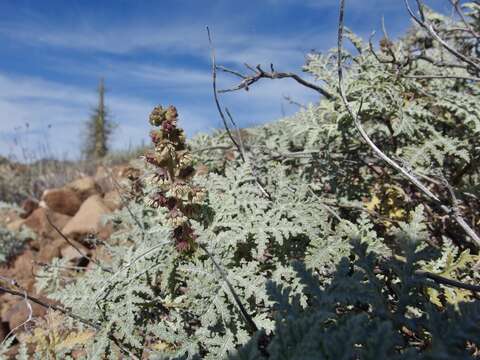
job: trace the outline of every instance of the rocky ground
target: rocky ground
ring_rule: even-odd
[[[39,200],[28,199],[23,202],[21,211],[0,209],[0,225],[10,230],[30,229],[35,236],[29,240],[21,253],[0,267],[0,275],[3,281],[16,281],[18,285],[30,294],[42,299],[43,295],[35,290],[35,277],[41,268],[47,266],[54,257],[67,258],[72,266],[88,267],[88,261],[81,253],[86,254],[90,258],[96,258],[98,248],[92,245],[92,239],[107,240],[111,233],[111,225],[102,221],[102,217],[120,208],[122,204],[122,186],[128,173],[128,166],[102,167],[98,168],[95,175],[82,177],[61,187],[45,190]],[[35,318],[42,317],[47,310],[38,304],[32,304],[32,312],[28,308],[25,301],[20,297],[0,292],[0,341],[14,328],[16,332],[23,331],[28,324],[23,325],[31,315]],[[49,218],[53,225],[49,224]]]

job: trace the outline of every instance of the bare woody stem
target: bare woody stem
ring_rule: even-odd
[[[51,309],[59,312],[77,321],[98,331],[101,330],[101,326],[90,320],[81,317],[75,314],[71,311],[62,307],[42,300],[25,292],[22,292],[4,287],[0,285],[0,292],[7,293],[16,296],[24,298],[43,307],[47,309]],[[115,343],[122,352],[129,358],[139,360],[139,358],[126,349],[116,337],[111,334],[107,335],[111,341]]]
[[[217,69],[234,75],[242,79],[238,85],[229,89],[219,90],[219,93],[222,93],[236,91],[243,89],[248,91],[250,86],[262,79],[273,79],[271,80],[289,78],[294,79],[297,83],[316,91],[322,95],[327,99],[332,99],[333,95],[323,88],[302,78],[297,74],[289,72],[276,72],[272,63],[271,66],[271,71],[269,72],[262,69],[260,65],[258,65],[254,68],[247,64],[244,65],[254,73],[251,75],[245,75],[233,70],[231,70],[222,66],[216,66]]]
[[[480,64],[476,63],[466,56],[462,54],[455,49],[451,46],[443,39],[439,36],[437,32],[434,30],[432,25],[426,22],[425,16],[423,10],[423,4],[420,0],[416,0],[419,9],[420,15],[420,19],[416,16],[411,8],[408,0],[404,0],[405,4],[410,15],[415,22],[423,28],[436,40],[449,52],[453,55],[458,59],[468,64],[478,72],[480,72]]]
[[[18,291],[1,286],[0,287],[0,291],[6,293],[16,296],[24,298],[26,297],[29,301],[31,301],[45,308],[54,310],[60,312],[65,315],[84,324],[97,330],[101,329],[99,325],[89,320],[83,318],[62,307],[44,301],[34,296]]]
[[[262,194],[269,200],[273,199],[270,193],[266,189],[264,185],[257,175],[257,173],[254,166],[250,165],[241,136],[241,133],[227,107],[225,110],[232,124],[236,127],[239,140],[238,142],[235,140],[228,125],[226,117],[221,107],[219,99],[216,80],[217,76],[217,69],[215,51],[209,27],[206,27],[211,52],[212,70],[212,77],[213,93],[216,106],[223,123],[226,131],[230,139],[237,149],[243,162],[249,165],[251,171],[257,185]],[[242,75],[234,71],[229,71],[238,76],[243,77]]]

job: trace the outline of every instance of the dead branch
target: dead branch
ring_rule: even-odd
[[[248,91],[250,86],[262,79],[272,79],[270,80],[279,79],[290,78],[302,85],[316,91],[328,99],[332,99],[334,97],[327,90],[302,78],[295,73],[287,72],[279,72],[275,71],[273,64],[270,65],[271,71],[269,72],[262,69],[260,64],[254,68],[246,63],[245,67],[250,70],[253,74],[249,75],[242,74],[239,72],[220,66],[216,66],[217,69],[234,75],[242,79],[238,85],[232,88],[228,89],[219,90],[219,93],[223,93],[237,91],[243,89]]]
[[[66,309],[62,307],[42,300],[37,297],[33,296],[29,294],[25,291],[21,292],[16,290],[0,286],[0,292],[8,293],[15,296],[22,297],[43,307],[47,309],[51,309],[59,312],[79,322],[96,330],[101,330],[100,325],[90,320],[81,317],[75,314],[70,310]],[[123,347],[119,340],[111,334],[108,336],[110,340],[114,342],[123,353],[128,356],[128,358],[139,360],[139,358]]]
[[[220,105],[216,83],[217,71],[215,51],[209,27],[206,27],[209,43],[211,49],[212,69],[212,76],[214,99],[219,113],[224,125],[226,131],[231,140],[236,147],[240,154],[241,158],[243,162],[249,165],[251,171],[257,185],[264,196],[271,200],[273,199],[271,195],[267,190],[257,175],[255,167],[250,165],[243,143],[240,131],[227,107],[225,110],[231,122],[237,130],[238,135],[239,139],[239,143],[234,139],[231,133],[225,116]]]
[[[237,148],[242,156],[242,160],[245,161],[239,145],[234,138],[231,133],[225,116],[219,102],[218,95],[217,85],[216,81],[217,75],[217,69],[216,62],[215,49],[213,46],[213,42],[211,36],[209,26],[206,27],[211,52],[212,68],[212,79],[213,93],[216,106],[222,120],[225,129],[228,135],[232,142]]]
[[[465,31],[471,33],[475,38],[480,39],[480,34],[477,33],[468,22],[466,19],[465,15],[461,8],[460,1],[458,0],[449,0],[455,11],[459,16],[462,21],[466,27],[466,29],[454,29],[456,30]]]
[[[420,270],[416,270],[418,271],[415,271],[415,275],[427,278],[432,280],[436,282],[437,283],[453,287],[460,288],[468,290],[475,292],[480,292],[480,286],[476,285],[468,284],[455,280],[443,277],[439,275],[432,273]]]
[[[480,81],[480,78],[474,77],[463,76],[447,75],[402,75],[403,78],[418,79],[454,79],[472,81]]]
[[[449,52],[453,55],[458,59],[468,64],[478,72],[480,72],[480,65],[471,59],[464,55],[459,52],[448,44],[445,40],[440,37],[431,24],[427,23],[423,10],[423,4],[421,0],[416,0],[420,15],[420,18],[415,15],[410,5],[408,0],[404,0],[404,2],[410,15],[415,22],[423,28],[436,40]]]
[[[37,304],[45,308],[54,310],[60,312],[65,315],[84,324],[97,330],[99,330],[100,326],[90,320],[81,317],[73,313],[69,310],[51,303],[46,302],[42,300],[37,297],[31,295],[26,292],[22,292],[4,287],[0,285],[0,291],[6,293],[16,296],[28,299],[28,300]]]

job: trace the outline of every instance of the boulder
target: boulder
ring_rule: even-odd
[[[22,218],[26,218],[31,215],[31,213],[39,207],[39,205],[38,201],[34,199],[28,198],[22,202],[21,209],[22,207],[23,213],[19,216]]]
[[[9,333],[8,323],[6,322],[0,322],[0,342],[4,340],[5,336]]]
[[[46,244],[42,244],[39,248],[39,250],[36,256],[36,261],[43,263],[50,263],[53,258],[61,256],[61,248],[69,244],[62,238],[58,238],[48,242]]]
[[[73,191],[80,197],[81,201],[85,201],[85,200],[93,195],[97,194],[101,194],[102,190],[93,177],[88,176],[76,180],[66,185],[65,187]]]
[[[126,179],[130,167],[122,165],[118,165],[111,167],[100,166],[98,167],[94,178],[101,188],[103,193],[107,193],[116,189],[121,186],[122,180]]]
[[[8,322],[10,330],[11,330],[19,326],[29,319],[29,315],[33,318],[43,316],[46,312],[45,308],[37,304],[30,301],[31,311],[24,300],[20,300],[13,304],[10,309],[3,314],[2,320]]]
[[[31,215],[20,224],[19,223],[20,227],[24,225],[28,227],[38,235],[42,237],[57,238],[58,234],[55,230],[49,223],[47,219],[47,214],[52,222],[57,228],[62,229],[67,223],[71,218],[71,217],[63,214],[50,211],[44,208],[39,208],[34,210]]]
[[[122,199],[118,191],[117,190],[114,190],[107,192],[104,196],[103,200],[105,204],[110,210],[114,211],[120,209],[122,206]]]
[[[96,173],[94,177],[95,181],[99,186],[101,189],[103,193],[107,193],[115,189],[115,183],[106,167],[102,166],[100,166],[99,168],[98,166]]]
[[[34,289],[35,278],[33,277],[34,271],[34,263],[35,255],[33,251],[27,248],[22,254],[18,256],[13,260],[13,264],[7,268],[0,269],[2,276],[9,279],[15,279],[20,286],[30,292]],[[2,303],[2,313],[4,310],[3,305],[4,299],[9,297],[9,294],[4,294],[1,298],[0,303]],[[15,298],[12,294],[11,297]]]
[[[42,196],[41,201],[41,205],[57,213],[72,216],[77,212],[81,205],[82,201],[80,197],[76,192],[71,189],[67,188],[59,188],[57,189],[51,189],[45,190]]]
[[[61,249],[61,256],[68,261],[74,264],[74,265],[78,265],[82,259],[83,257],[77,249],[78,249],[84,254],[88,255],[89,252],[87,248],[80,244],[76,243],[75,242],[75,247],[70,245],[67,246]]]
[[[103,201],[103,199],[98,195],[93,195],[86,199],[76,214],[65,226],[62,232],[69,237],[78,240],[82,239],[89,234],[98,234],[106,227],[102,225],[102,217],[105,215],[110,213],[111,211]]]

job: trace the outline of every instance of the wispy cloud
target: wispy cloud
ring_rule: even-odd
[[[48,138],[57,154],[66,151],[71,155],[78,155],[83,127],[96,101],[95,82],[102,75],[107,81],[107,103],[118,126],[113,146],[117,148],[140,142],[148,133],[147,114],[157,102],[174,104],[179,108],[182,124],[190,135],[221,126],[212,98],[209,46],[204,24],[211,24],[218,63],[244,71],[243,63],[268,65],[273,62],[278,70],[300,72],[305,53],[312,49],[325,50],[336,44],[336,10],[339,0],[267,0],[258,2],[255,8],[237,6],[238,14],[230,9],[233,5],[226,2],[211,2],[208,6],[195,1],[177,1],[184,14],[178,17],[172,0],[169,13],[161,13],[164,3],[155,7],[151,14],[142,9],[133,17],[123,9],[135,6],[111,0],[104,13],[97,14],[95,10],[103,4],[86,9],[83,2],[73,2],[75,10],[67,6],[60,9],[69,15],[68,19],[35,7],[37,3],[33,2],[15,11],[10,20],[0,19],[0,44],[6,51],[0,63],[0,153],[9,153],[15,148],[14,139],[20,127],[28,137],[27,146]],[[287,79],[279,81],[264,81],[256,85],[248,92],[238,92],[226,95],[221,99],[233,112],[241,127],[279,118],[283,112],[292,113],[296,108],[282,100],[285,94],[303,103],[318,100],[318,94]],[[365,36],[380,23],[381,12],[390,12],[390,26],[397,30],[409,22],[405,14],[396,15],[395,11],[404,9],[400,0],[348,0],[347,4],[352,28]],[[228,87],[237,82],[236,78],[221,74],[219,81],[222,87]],[[52,130],[44,130],[52,123]],[[0,3],[0,12],[5,4]],[[211,12],[216,14],[212,21]]]

